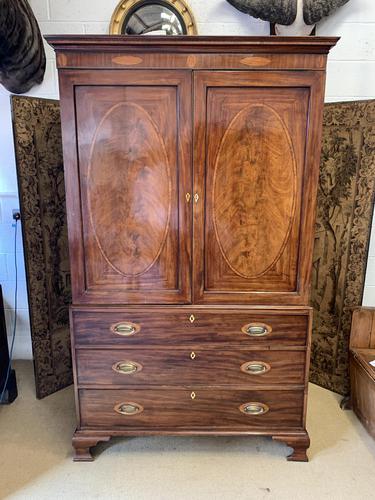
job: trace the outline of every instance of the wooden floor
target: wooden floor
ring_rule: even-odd
[[[309,463],[291,463],[284,460],[289,448],[268,438],[177,438],[169,437],[118,439],[98,446],[94,463],[72,463],[70,441],[74,426],[73,391],[69,388],[41,401],[36,400],[34,394],[32,366],[30,362],[17,362],[16,367],[20,396],[10,407],[0,407],[0,498],[49,500],[54,499],[124,499],[128,500],[211,499],[245,500],[261,499],[366,500],[375,498],[375,443],[368,435],[351,411],[342,411],[339,407],[340,397],[314,385],[310,386],[308,429],[312,440]]]

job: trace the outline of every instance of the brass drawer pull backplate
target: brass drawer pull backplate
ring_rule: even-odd
[[[249,402],[244,404],[239,407],[239,410],[246,415],[253,416],[259,416],[263,415],[269,411],[269,408],[266,404],[258,402]]]
[[[120,361],[116,363],[112,366],[112,369],[117,373],[126,375],[130,375],[135,373],[141,371],[143,367],[138,363],[131,361],[125,360],[127,361]]]
[[[244,325],[241,329],[242,332],[252,337],[260,337],[265,336],[271,333],[273,328],[269,325],[262,323],[251,323]]]
[[[140,405],[136,403],[130,402],[124,402],[119,404],[114,407],[114,410],[118,413],[125,416],[132,416],[142,412],[144,408]]]
[[[116,334],[122,336],[126,337],[131,336],[135,334],[140,331],[141,328],[139,324],[137,324],[130,322],[118,322],[120,323],[113,324],[110,328],[111,331]]]
[[[244,373],[251,375],[261,375],[266,373],[271,370],[271,366],[269,364],[262,361],[251,361],[249,362],[243,363],[240,368]]]

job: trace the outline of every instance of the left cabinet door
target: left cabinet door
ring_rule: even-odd
[[[191,74],[187,71],[154,71],[130,70],[73,72],[68,70],[61,75],[62,114],[69,236],[72,275],[73,301],[77,303],[105,304],[150,303],[189,303],[191,299],[190,266],[191,226],[191,205],[186,194],[191,192]]]

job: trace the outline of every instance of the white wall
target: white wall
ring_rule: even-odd
[[[340,43],[331,53],[329,60],[326,99],[332,101],[375,98],[375,0],[352,0],[333,16],[321,23],[318,29],[318,35],[337,35],[342,36]],[[13,234],[11,210],[18,207],[17,190],[9,101],[9,94],[0,87],[0,281],[3,285],[7,311],[8,335],[11,331],[14,283],[14,273],[12,239]],[[109,20],[118,0],[29,0],[44,34],[75,33],[107,33]],[[224,0],[189,0],[198,24],[199,35],[269,35],[269,24],[251,18],[237,11]],[[26,290],[22,255],[21,240],[19,237],[17,255],[20,265],[19,311],[16,348],[15,353],[16,357],[31,357],[31,348],[29,331]],[[29,95],[53,98],[58,98],[57,78],[53,51],[46,44],[47,62],[47,70],[43,84],[32,89]],[[371,244],[366,284],[364,303],[368,305],[375,305],[375,228]]]

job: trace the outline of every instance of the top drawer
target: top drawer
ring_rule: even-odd
[[[184,309],[172,308],[150,308],[141,310],[136,308],[91,310],[74,308],[71,312],[76,345],[95,344],[137,346],[141,345],[145,346],[165,343],[178,345],[185,344],[218,343],[235,343],[245,346],[264,346],[270,343],[279,345],[294,346],[302,346],[306,345],[309,322],[309,309],[285,313],[281,311],[232,309],[233,310],[213,310],[188,308]]]

